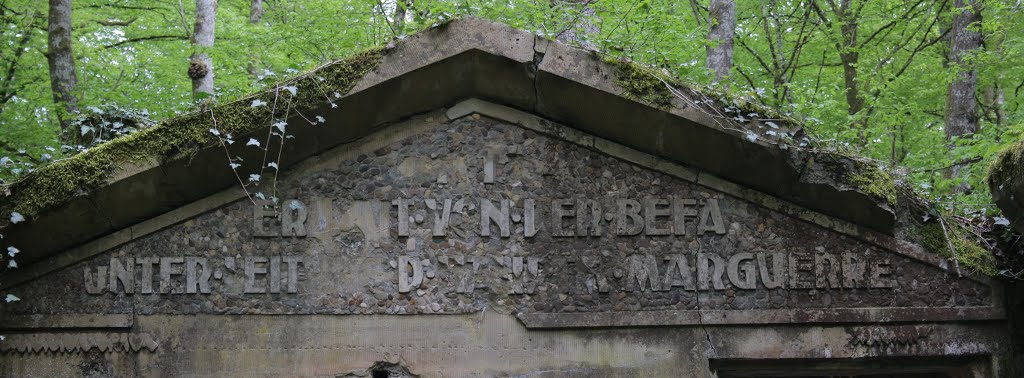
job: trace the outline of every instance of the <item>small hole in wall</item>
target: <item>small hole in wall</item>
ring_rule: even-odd
[[[390,372],[384,369],[375,369],[371,371],[371,377],[374,378],[387,378],[390,376]]]

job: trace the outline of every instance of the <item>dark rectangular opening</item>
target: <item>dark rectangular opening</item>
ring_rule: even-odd
[[[766,377],[839,378],[950,378],[973,377],[980,365],[984,365],[981,357],[971,357],[934,358],[930,357],[908,357],[906,358],[867,358],[845,359],[717,359],[709,361],[711,370],[716,372],[719,378],[762,378]]]

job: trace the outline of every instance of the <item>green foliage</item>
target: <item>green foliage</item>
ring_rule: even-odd
[[[849,5],[858,8],[856,44],[846,39],[840,18],[830,6],[847,2],[736,2],[737,24],[732,75],[725,94],[705,92],[713,98],[743,99],[743,103],[761,102],[779,110],[771,117],[799,119],[818,147],[864,156],[890,166],[895,173],[852,175],[851,182],[889,201],[888,182],[905,182],[956,212],[995,212],[983,177],[996,154],[1022,137],[1024,123],[1024,26],[1020,2],[1007,0],[982,0],[982,23],[975,27],[984,34],[985,47],[968,58],[970,66],[956,67],[948,63],[945,32],[955,11],[950,9],[952,2],[912,2],[851,0]],[[213,59],[217,103],[228,103],[321,64],[467,14],[502,22],[552,39],[574,33],[579,37],[570,43],[593,46],[609,55],[609,60],[634,62],[622,68],[620,85],[632,96],[656,106],[666,106],[670,95],[655,75],[678,78],[696,88],[712,86],[705,62],[708,20],[707,1],[643,0],[604,0],[596,2],[517,0],[416,0],[400,20],[393,1],[312,0],[266,2],[263,21],[249,24],[249,0],[221,0],[217,11],[216,42],[207,52]],[[81,106],[87,117],[90,109],[126,109],[163,121],[193,110],[190,83],[185,71],[192,48],[189,43],[195,2],[132,0],[84,0],[74,2],[74,50],[79,71]],[[52,160],[63,160],[78,150],[61,150],[46,65],[46,3],[26,0],[6,0],[0,16],[0,148],[0,179],[10,180]],[[959,71],[977,69],[980,130],[971,137],[947,142],[943,126],[947,86]],[[849,114],[848,84],[841,58],[857,55],[855,86],[864,104],[862,111]],[[952,179],[945,168],[962,161],[960,176]],[[15,75],[6,76],[14,62]]]
[[[32,217],[77,195],[103,185],[111,174],[124,163],[171,159],[187,156],[203,148],[223,143],[220,135],[232,134],[242,136],[264,129],[278,115],[268,106],[254,106],[254,100],[267,104],[279,101],[293,111],[308,112],[324,107],[332,96],[337,97],[348,92],[367,72],[378,64],[382,51],[375,49],[357,54],[346,60],[329,64],[309,73],[278,84],[275,89],[258,93],[250,97],[190,113],[166,120],[159,125],[101,144],[82,153],[50,165],[47,169],[31,172],[9,187],[11,195],[0,205],[0,214],[15,212]],[[279,88],[294,87],[294,94],[288,96],[287,91]]]

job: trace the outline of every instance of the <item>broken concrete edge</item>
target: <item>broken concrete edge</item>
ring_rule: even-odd
[[[470,51],[480,51],[519,63],[534,65],[532,85],[536,87],[536,70],[545,70],[551,75],[575,75],[544,60],[546,53],[559,57],[589,54],[520,30],[474,18],[465,18],[415,35],[385,50],[372,49],[342,61],[333,62],[294,78],[288,79],[266,91],[226,104],[213,107],[165,121],[158,126],[109,142],[76,156],[40,169],[7,188],[12,193],[0,202],[0,215],[16,210],[30,219],[77,198],[90,198],[89,193],[118,182],[126,182],[149,171],[159,171],[170,162],[189,159],[203,151],[215,151],[223,141],[211,129],[240,138],[248,132],[267,129],[271,116],[269,106],[254,106],[255,101],[268,103],[291,92],[282,88],[294,85],[297,94],[289,98],[297,109],[323,107],[325,102],[343,99],[433,64]],[[861,193],[876,200],[879,211],[874,213],[892,217],[888,176],[876,166],[852,162],[845,156],[825,160],[841,161],[868,171],[836,170],[825,172],[825,178],[809,184],[831,187],[830,191],[819,193],[812,190],[804,194],[803,200],[789,198],[783,193],[771,193],[807,207],[806,201],[828,202],[832,193]],[[708,129],[728,134],[742,141],[744,132],[758,125],[742,125],[720,116],[708,118],[709,111],[720,107],[704,95],[702,104],[694,104],[694,100],[673,91],[671,106],[667,114],[689,120]],[[609,80],[600,80],[590,77],[578,83],[623,98],[631,97],[627,90]],[[109,224],[101,233],[75,243],[81,243],[143,221],[122,219]],[[527,94],[536,113],[544,115],[539,102],[539,91]],[[646,150],[660,156],[669,147],[657,145]],[[810,157],[804,154],[795,163],[805,169]],[[766,148],[779,148],[758,139],[751,144]],[[666,83],[662,88],[697,93],[684,87],[674,87]],[[93,212],[98,215],[95,202],[88,200]],[[0,217],[6,229],[11,226],[5,217]],[[872,202],[857,199],[857,203],[866,206]],[[621,70],[622,63],[618,68],[607,66],[604,70]],[[631,99],[633,103],[645,104],[643,99]],[[858,197],[832,197],[836,201]],[[39,251],[43,256],[57,251]],[[864,189],[867,184],[881,187]],[[378,122],[391,123],[393,118]],[[395,114],[396,119],[408,114]],[[318,146],[324,150],[334,146]],[[421,60],[409,62],[410,57]]]
[[[361,154],[369,153],[394,142],[423,132],[444,122],[476,114],[503,121],[571,143],[699,185],[722,192],[764,207],[851,237],[883,249],[950,272],[952,264],[919,246],[840,219],[807,209],[799,205],[731,182],[691,167],[687,167],[574,129],[520,110],[478,99],[468,99],[448,108],[421,114],[378,129],[364,138],[338,146],[303,161],[283,172],[281,179],[303,176],[327,167],[328,162],[340,159],[351,159]],[[0,289],[9,289],[189,219],[200,214],[214,210],[246,197],[245,191],[238,187],[231,187],[163,214],[114,232],[38,262],[8,273],[0,285]],[[965,272],[965,277],[994,288],[999,286],[986,276]]]
[[[529,329],[580,328],[663,326],[743,325],[762,324],[833,324],[856,323],[924,323],[941,322],[996,321],[1005,319],[1006,315],[1002,306],[986,307],[942,308],[913,307],[897,308],[850,308],[804,309],[736,310],[684,310],[627,312],[575,313],[517,313],[516,317]]]

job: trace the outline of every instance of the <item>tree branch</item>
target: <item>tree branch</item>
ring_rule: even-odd
[[[120,46],[125,44],[138,42],[150,40],[188,40],[188,37],[177,35],[154,35],[156,36],[151,36],[132,38],[127,39],[123,41],[117,42],[113,44],[102,46],[105,48],[112,48]]]

